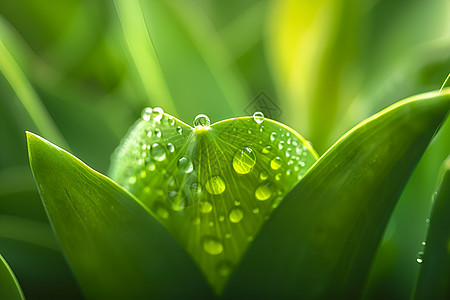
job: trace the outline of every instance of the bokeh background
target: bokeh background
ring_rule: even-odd
[[[206,113],[213,122],[232,117],[248,115],[257,110],[292,127],[310,140],[321,155],[339,136],[367,117],[399,99],[421,92],[439,89],[450,70],[450,2],[446,0],[258,0],[223,1],[203,0],[57,0],[0,0],[0,250],[15,272],[28,299],[79,299],[81,294],[54,238],[28,165],[25,130],[33,131],[68,150],[102,173],[107,173],[111,153],[145,106],[159,106],[190,124],[197,113]],[[415,255],[421,250],[440,164],[450,152],[450,125],[447,121],[416,169],[395,210],[373,265],[365,294],[366,299],[409,299],[419,268]]]

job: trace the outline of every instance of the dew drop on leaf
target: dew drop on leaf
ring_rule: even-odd
[[[208,213],[212,211],[213,207],[211,203],[207,201],[202,201],[204,202],[199,202],[200,207],[200,211],[203,213]]]
[[[151,117],[153,111],[152,108],[148,107],[147,107],[143,109],[141,113],[141,117],[144,121],[148,121],[152,118]]]
[[[222,261],[217,264],[217,271],[220,276],[225,277],[229,276],[230,275],[233,268],[233,264],[230,261],[226,260],[224,261]]]
[[[136,176],[131,176],[130,178],[129,176],[128,183],[134,185],[132,184],[136,184],[137,180]]]
[[[264,114],[261,112],[256,112],[253,114],[253,118],[255,122],[259,124],[263,123],[264,119]]]
[[[187,157],[184,156],[179,159],[177,164],[178,166],[179,171],[182,173],[189,173],[193,171],[193,164],[191,160]]]
[[[282,163],[280,157],[276,157],[272,159],[270,163],[270,167],[274,170],[276,170],[280,168]]]
[[[221,241],[217,238],[212,236],[205,236],[202,240],[202,244],[203,248],[208,254],[213,255],[218,255],[222,253],[223,251],[223,245]]]
[[[183,130],[182,131],[182,127],[178,126],[176,129],[176,130],[178,134],[182,134]]]
[[[423,258],[424,252],[421,251],[417,253],[416,258],[416,262],[420,264],[423,262]]]
[[[150,151],[151,156],[157,161],[163,161],[166,157],[166,153],[164,148],[162,145],[158,143],[153,143],[155,144],[152,144]]]
[[[232,208],[229,214],[229,218],[230,222],[234,223],[238,223],[242,220],[243,216],[243,212],[239,207],[235,207],[233,208]]]
[[[152,115],[151,113],[151,118],[155,120],[155,121],[159,123],[160,122],[162,118],[164,113],[163,109],[159,107],[155,107],[153,110]]]
[[[259,214],[260,211],[259,208],[255,208],[252,210],[253,214]]]
[[[272,195],[272,187],[269,182],[264,184],[259,185],[255,191],[255,196],[258,200],[263,201],[268,200]]]
[[[167,143],[167,144],[166,146],[168,151],[170,152],[174,152],[175,150],[175,146],[171,143]]]
[[[204,114],[200,114],[196,116],[194,120],[194,125],[195,129],[208,129],[210,126],[210,121],[209,117]]]
[[[272,132],[270,136],[270,140],[272,141],[276,141],[275,140],[277,136],[276,132]]]
[[[264,154],[268,154],[271,150],[273,148],[269,145],[265,147],[262,149],[262,153]]]
[[[205,187],[206,185],[206,189],[210,194],[217,195],[223,193],[226,187],[225,183],[221,177],[219,176],[214,176],[207,180]]]
[[[233,158],[233,167],[236,172],[240,174],[246,174],[250,172],[253,168],[256,163],[256,157],[254,151],[249,147],[247,147],[242,150],[238,150],[235,154]]]
[[[264,181],[265,180],[268,178],[268,172],[264,170],[264,172],[263,170],[260,174],[260,179]]]
[[[155,136],[159,138],[161,138],[162,137],[162,133],[160,129],[158,128],[157,127],[154,131]]]

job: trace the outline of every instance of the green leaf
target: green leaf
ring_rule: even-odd
[[[357,126],[345,135],[321,157],[300,182],[288,195],[261,230],[232,277],[225,295],[232,299],[247,298],[303,298],[307,299],[344,298],[359,298],[372,258],[393,208],[407,180],[434,134],[447,115],[450,107],[450,88],[439,95],[431,93],[416,96],[396,104],[379,113]]]
[[[426,244],[423,255],[420,259],[422,263],[415,294],[415,299],[450,299],[450,217],[450,158],[447,158],[443,165],[444,176],[440,185],[435,195]]]
[[[73,156],[32,133],[27,134],[30,163],[47,212],[63,250],[86,296],[93,299],[141,299],[145,298],[170,299],[184,297],[210,297],[210,291],[198,270],[184,251],[163,227],[139,201],[108,178],[94,171]]]
[[[147,108],[116,151],[111,168],[111,178],[134,194],[151,210],[158,216],[160,221],[187,250],[208,279],[209,283],[220,293],[234,268],[263,223],[287,193],[295,186],[306,171],[317,160],[317,155],[309,143],[294,131],[280,123],[259,116],[231,119],[219,122],[210,126],[208,117],[200,114],[196,119],[197,125],[193,128],[157,108],[153,109]]]
[[[16,300],[17,299],[21,300],[25,298],[19,284],[11,269],[1,254],[0,255],[0,299]]]

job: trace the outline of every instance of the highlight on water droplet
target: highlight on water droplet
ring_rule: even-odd
[[[423,262],[423,258],[424,252],[421,251],[417,253],[416,258],[416,262],[420,264]]]
[[[193,171],[193,164],[191,160],[187,157],[184,156],[179,159],[177,164],[178,166],[179,171],[182,173],[189,173]]]
[[[166,153],[164,148],[161,144],[157,143],[153,143],[155,144],[152,144],[150,151],[151,156],[157,161],[163,161],[166,157]]]
[[[233,263],[227,260],[225,260],[220,262],[217,265],[217,271],[219,275],[223,277],[227,277],[230,275],[233,268]]]
[[[160,123],[161,120],[164,114],[164,113],[163,109],[159,107],[155,107],[152,112],[151,117],[153,120],[159,123]]]
[[[268,200],[272,195],[272,187],[270,183],[264,183],[257,187],[257,188],[255,191],[255,196],[258,200],[263,201]]]
[[[223,245],[221,241],[217,238],[216,237],[207,235],[203,237],[202,242],[202,246],[205,252],[206,252],[211,255],[218,255],[222,253],[224,249],[223,250]]]
[[[147,107],[143,109],[141,113],[141,118],[145,121],[149,121],[151,119],[152,113],[153,112],[152,108],[148,107]]]
[[[249,147],[247,147],[242,150],[238,150],[235,154],[233,158],[233,167],[236,172],[240,174],[246,174],[250,172],[252,170],[256,163],[256,157],[254,151]]]
[[[205,185],[206,189],[210,194],[217,195],[223,193],[226,187],[225,183],[221,177],[219,176],[214,176],[207,180],[207,181]]]
[[[242,219],[244,215],[242,209],[239,208],[239,207],[236,207],[232,208],[229,214],[229,218],[230,222],[235,223],[239,223]]]
[[[255,122],[259,124],[263,123],[264,119],[264,114],[261,112],[256,112],[253,114],[253,118]]]
[[[279,158],[281,157],[274,157],[271,161],[270,163],[270,167],[275,170],[279,169],[281,167],[282,163],[281,159]]]
[[[194,126],[196,130],[202,130],[200,129],[206,130],[210,129],[210,120],[208,116],[204,114],[200,114],[196,116],[194,120]]]

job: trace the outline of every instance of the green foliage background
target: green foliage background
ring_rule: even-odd
[[[282,111],[278,120],[291,126],[309,139],[321,154],[340,136],[358,122],[395,101],[413,94],[439,88],[450,70],[449,4],[446,0],[416,1],[335,0],[313,1],[276,0],[268,1],[179,1],[71,0],[55,1],[20,0],[0,1],[0,251],[16,274],[28,299],[79,298],[80,292],[54,238],[28,166],[24,130],[30,130],[71,151],[96,170],[106,173],[110,162],[110,155],[145,106],[159,106],[188,123],[197,113],[207,113],[213,122],[246,114],[245,109],[260,91],[265,91]],[[373,266],[366,295],[367,299],[408,299],[419,268],[415,258],[425,236],[426,224],[440,164],[450,152],[450,126],[447,121],[416,169],[396,208]]]

